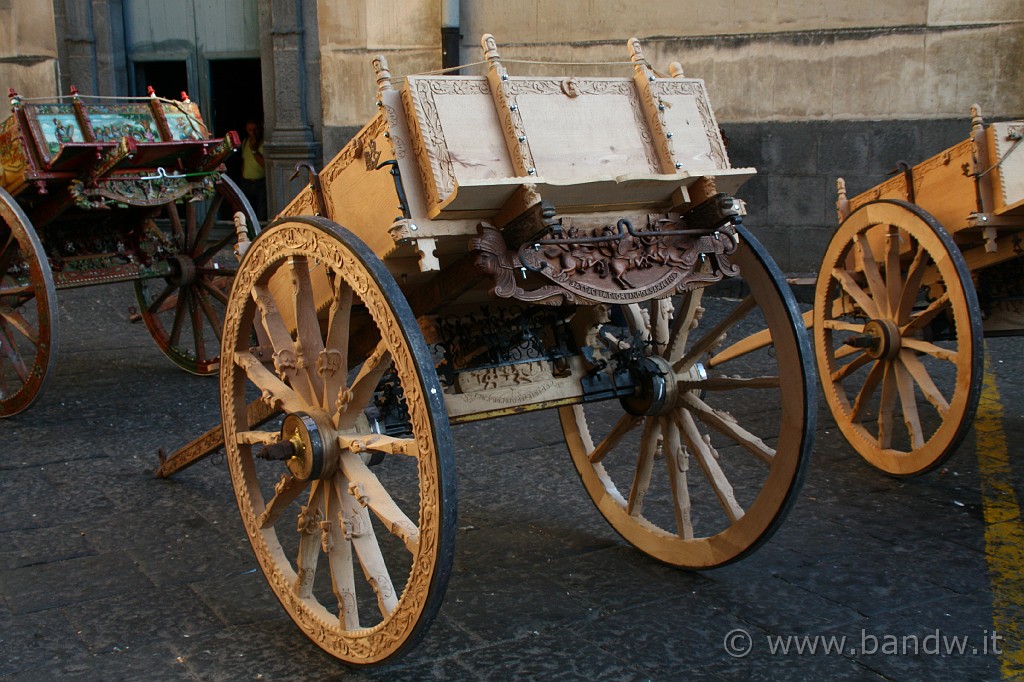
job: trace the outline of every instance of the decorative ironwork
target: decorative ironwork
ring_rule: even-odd
[[[473,312],[435,318],[430,335],[442,383],[449,386],[455,385],[457,373],[467,370],[492,369],[497,370],[478,380],[491,388],[536,380],[541,372],[552,372],[551,363],[561,366],[561,360],[570,355],[571,338],[567,325],[568,311],[551,308],[528,307],[514,305],[503,307],[484,306]],[[530,365],[542,360],[544,367]],[[523,365],[517,369],[503,369],[514,365]]]

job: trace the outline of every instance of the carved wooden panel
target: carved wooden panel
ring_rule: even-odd
[[[988,130],[990,161],[994,166],[991,172],[993,180],[994,210],[997,214],[1024,215],[1024,139],[1024,121],[993,123]]]

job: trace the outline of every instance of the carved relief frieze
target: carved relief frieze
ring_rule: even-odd
[[[508,248],[500,232],[491,226],[482,223],[470,246],[478,255],[477,266],[495,281],[491,292],[498,297],[556,305],[567,303],[625,303],[649,300],[739,274],[729,258],[739,242],[735,230],[727,225],[717,231],[701,234],[689,234],[667,219],[654,220],[654,228],[643,231],[623,230],[622,223],[587,232],[571,226],[557,239],[540,240],[513,251]],[[551,284],[536,285],[537,280]]]

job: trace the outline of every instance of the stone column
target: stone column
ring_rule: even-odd
[[[60,94],[68,95],[69,87],[74,84],[83,95],[122,96],[128,94],[127,64],[124,46],[124,24],[122,0],[59,0],[54,3],[58,58],[60,66]]]
[[[318,140],[320,128],[319,50],[315,0],[262,0],[260,6],[261,54],[265,121],[265,150],[268,202],[268,217],[274,217],[307,183],[305,172],[293,181],[289,180],[297,163],[308,162],[319,170],[322,164],[322,147]]]

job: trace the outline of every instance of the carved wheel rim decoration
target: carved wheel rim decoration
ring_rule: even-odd
[[[738,299],[716,298],[699,289],[681,296],[622,308],[628,327],[614,343],[640,333],[648,356],[659,356],[658,366],[671,366],[676,387],[672,404],[644,417],[614,401],[560,408],[560,416],[569,451],[588,493],[606,520],[629,542],[655,558],[677,566],[696,569],[719,566],[741,558],[765,541],[776,529],[795,498],[811,448],[815,422],[814,377],[810,345],[793,298],[778,269],[757,242],[744,229],[735,260],[750,291]]]
[[[0,417],[7,417],[25,410],[36,399],[55,366],[58,340],[58,314],[55,288],[48,261],[41,244],[27,217],[9,193],[0,188]]]
[[[848,217],[831,240],[819,273],[814,306],[815,350],[825,395],[836,422],[850,444],[872,465],[894,475],[916,475],[939,465],[953,452],[968,430],[980,395],[982,363],[982,336],[980,312],[968,267],[952,238],[936,220],[914,205],[897,201],[879,201],[862,206]]]
[[[278,599],[306,635],[331,654],[353,664],[376,663],[407,650],[422,636],[440,606],[452,565],[456,506],[451,437],[439,383],[424,340],[402,294],[382,263],[351,233],[321,218],[303,218],[277,223],[253,243],[239,269],[229,302],[222,349],[221,402],[227,457],[240,512],[259,563]],[[406,433],[390,436],[372,430],[365,411],[385,383],[393,389],[397,380],[404,398]],[[254,430],[245,425],[246,401],[258,395],[282,408],[286,416]],[[262,446],[279,447],[283,428],[288,452],[316,450],[302,462],[260,459]],[[255,319],[261,346],[251,350],[249,334]],[[366,464],[382,457],[384,461],[372,468]]]
[[[237,210],[244,213],[251,234],[255,234],[258,224],[255,214],[245,197],[229,178],[223,175],[216,186],[216,194],[207,202],[167,203],[148,229],[161,231],[171,246],[172,254],[164,254],[171,271],[167,277],[135,282],[136,294],[143,319],[154,340],[167,357],[186,371],[199,375],[211,375],[217,373],[220,362],[220,337],[228,294],[238,264],[231,246],[238,240],[233,227],[217,227],[217,219],[222,210],[228,220]]]

